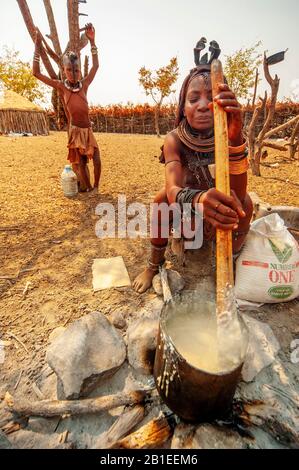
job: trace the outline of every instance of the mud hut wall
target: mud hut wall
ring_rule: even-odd
[[[48,118],[45,112],[41,111],[15,110],[16,109],[0,109],[0,133],[4,134],[15,133],[31,133],[34,135],[49,135],[49,123]]]

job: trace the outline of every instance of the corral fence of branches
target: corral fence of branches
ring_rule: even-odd
[[[123,117],[105,116],[97,114],[95,115],[91,115],[91,119],[93,123],[93,129],[95,132],[118,133],[145,134],[155,134],[155,127],[153,117],[147,115],[141,116]],[[166,134],[174,128],[174,117],[169,116],[165,116],[159,119],[160,130],[161,134]]]
[[[120,133],[143,134],[155,134],[155,122],[154,118],[155,108],[148,105],[142,105],[130,106],[130,107],[115,105],[116,106],[98,107],[90,107],[90,117],[94,131],[104,133]],[[161,133],[166,134],[174,128],[175,118],[175,108],[174,104],[169,106],[163,106],[160,111],[159,123]],[[58,130],[54,115],[53,113],[49,113],[50,126],[51,130]]]
[[[90,116],[94,131],[104,133],[120,133],[143,134],[155,134],[154,107],[147,105],[126,107],[119,105],[104,107],[91,107],[90,112]],[[286,122],[299,114],[299,103],[286,102],[277,104],[274,119],[272,125],[273,128],[278,126]],[[159,119],[161,134],[166,134],[174,128],[175,118],[175,104],[168,106],[162,106]],[[251,119],[253,110],[247,106],[244,110],[244,123],[246,128]],[[51,130],[58,130],[54,114],[50,112],[48,114]],[[290,137],[292,130],[289,128],[272,137],[279,138]],[[259,133],[264,122],[264,116],[261,116],[256,128],[256,134]]]
[[[287,102],[277,103],[275,109],[275,113],[271,127],[273,129],[285,123],[299,114],[299,103]],[[252,117],[253,111],[251,107],[245,107],[244,110],[244,121],[245,129],[250,122]],[[292,127],[289,127],[272,136],[274,138],[281,138],[290,137],[292,133]],[[262,128],[265,121],[265,116],[261,115],[258,120],[255,130],[255,135],[258,135]]]

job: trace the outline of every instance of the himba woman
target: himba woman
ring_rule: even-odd
[[[180,93],[175,129],[166,136],[160,160],[165,164],[165,187],[159,191],[154,200],[156,204],[166,203],[170,205],[177,202],[182,209],[186,204],[191,203],[193,213],[202,211],[203,217],[203,240],[211,240],[215,239],[216,229],[233,230],[233,251],[236,255],[241,249],[249,229],[253,209],[252,202],[247,192],[247,175],[248,165],[246,144],[242,131],[243,125],[241,108],[234,93],[226,83],[220,84],[218,94],[214,99],[227,112],[228,122],[231,196],[227,196],[215,189],[215,181],[210,170],[214,162],[214,131],[211,74],[211,61],[219,56],[220,50],[216,40],[210,43],[211,58],[206,54],[200,59],[200,53],[205,47],[206,39],[202,38],[197,44],[194,53],[196,66],[184,80]],[[161,229],[166,223],[162,214],[155,211],[151,221],[151,231],[156,234],[151,239],[151,252],[147,267],[134,281],[133,286],[137,292],[144,293],[152,284],[153,278],[165,261],[164,257],[168,241]]]

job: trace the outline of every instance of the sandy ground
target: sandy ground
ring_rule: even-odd
[[[100,240],[95,235],[95,225],[98,218],[95,214],[95,207],[100,202],[110,202],[117,205],[117,194],[126,194],[128,204],[135,201],[150,204],[154,195],[163,185],[164,171],[157,158],[162,141],[153,136],[98,134],[97,138],[101,148],[103,167],[100,194],[94,198],[84,194],[73,200],[65,199],[60,186],[60,174],[66,161],[66,135],[62,133],[51,133],[50,137],[38,137],[13,139],[0,136],[0,212],[1,222],[0,241],[1,257],[0,280],[0,338],[8,342],[5,348],[6,357],[1,369],[0,392],[8,390],[19,396],[32,395],[32,385],[43,366],[49,335],[56,327],[67,324],[94,310],[108,314],[117,309],[121,310],[126,318],[135,317],[142,306],[156,295],[152,291],[140,296],[130,288],[110,289],[93,294],[91,269],[93,258],[123,256],[132,281],[144,266],[148,253],[148,240],[117,239],[113,240]],[[272,150],[266,162],[279,164],[278,168],[262,167],[262,174],[268,178],[249,177],[249,190],[254,191],[264,200],[272,204],[299,205],[299,163],[285,161]],[[270,323],[282,344],[285,353],[289,352],[291,340],[298,336],[299,316],[298,301],[269,307],[257,317]],[[194,288],[197,281],[196,272],[187,269],[180,270],[186,278],[187,288]],[[22,370],[23,374],[16,390],[13,389]],[[16,336],[23,344],[10,337],[10,333]],[[271,177],[280,178],[289,182],[277,181]],[[27,293],[23,294],[26,284],[28,288]],[[8,231],[13,226],[16,231]]]

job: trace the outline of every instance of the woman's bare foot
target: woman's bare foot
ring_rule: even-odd
[[[157,272],[156,272],[150,268],[146,268],[141,274],[137,276],[135,280],[133,282],[133,288],[134,288],[136,292],[141,293],[139,294],[143,293],[152,286],[152,281]]]

